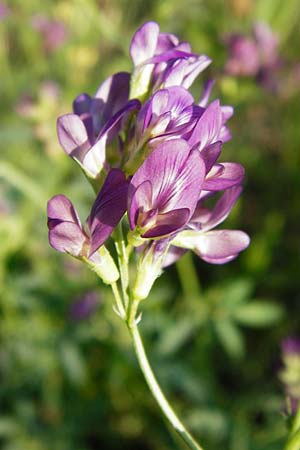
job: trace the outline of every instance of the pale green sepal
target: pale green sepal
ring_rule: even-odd
[[[138,247],[142,245],[146,242],[147,242],[147,239],[141,237],[140,234],[140,230],[136,229],[132,231],[129,231],[127,235],[127,239],[129,244],[134,247]]]
[[[143,101],[148,92],[151,78],[154,65],[152,64],[147,64],[145,65],[137,66],[134,71],[131,77],[130,88],[130,99],[138,99]]]
[[[132,291],[133,293],[133,298],[137,300],[142,300],[147,298],[153,285],[155,281],[162,273],[162,267],[166,252],[159,256],[154,258],[153,256],[154,252],[151,248],[146,254],[147,255],[142,256],[138,264],[137,270],[137,274],[134,286]]]
[[[100,257],[97,262],[92,261],[84,257],[84,260],[89,266],[102,280],[106,284],[110,285],[118,280],[120,276],[118,269],[111,255],[105,246],[101,246],[97,253]]]

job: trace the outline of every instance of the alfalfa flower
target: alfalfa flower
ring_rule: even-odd
[[[260,22],[254,23],[250,34],[246,35],[239,33],[228,35],[225,39],[229,52],[229,56],[225,66],[225,72],[230,75],[240,77],[254,77],[258,83],[268,90],[274,90],[276,86],[275,74],[281,66],[281,62],[278,50],[278,38],[271,28],[266,23]]]
[[[59,142],[66,153],[72,158],[77,161],[89,178],[93,179],[98,178],[104,169],[106,173],[115,161],[110,161],[108,154],[108,147],[113,144],[118,148],[115,153],[120,155],[120,142],[118,134],[122,127],[122,122],[125,121],[129,114],[139,109],[140,105],[139,100],[128,100],[129,90],[129,74],[125,72],[120,72],[110,77],[101,84],[93,98],[86,94],[81,94],[74,99],[73,106],[73,112],[59,117],[57,121],[57,131]]]
[[[205,208],[205,200],[200,200],[191,219],[183,231],[177,234],[171,244],[184,249],[189,249],[195,252],[200,258],[209,263],[216,264],[224,264],[234,259],[243,250],[250,244],[249,236],[244,232],[239,230],[213,229],[224,221],[230,212],[237,200],[241,192],[241,185],[236,185],[225,190],[223,194],[212,209]]]
[[[192,216],[199,198],[205,174],[205,165],[200,153],[196,150],[192,150],[186,141],[179,139],[174,139],[158,145],[139,168],[132,178],[129,187],[129,218],[130,228],[143,238],[154,238],[163,237],[183,228]]]
[[[192,52],[190,45],[186,42],[180,42],[178,38],[172,34],[160,32],[158,24],[150,21],[145,23],[137,30],[132,39],[130,47],[130,53],[134,66],[131,90],[131,98],[142,98],[152,90],[153,91],[166,87],[173,86],[182,86],[188,89],[201,71],[202,71],[211,63],[211,59],[204,55],[198,55]]]
[[[70,200],[63,195],[57,195],[49,200],[47,208],[49,235],[49,239],[50,245],[58,251],[67,253],[86,262],[100,275],[104,282],[109,283],[116,281],[119,277],[118,271],[111,257],[103,245],[110,236],[126,210],[126,205],[128,184],[122,171],[118,169],[112,169],[109,173],[100,192],[99,192],[93,205],[89,217],[83,227],[76,210]]]

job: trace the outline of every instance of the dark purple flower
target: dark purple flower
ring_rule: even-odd
[[[300,358],[300,338],[294,337],[287,337],[289,338],[285,338],[281,343],[281,349],[283,354],[292,354],[299,355]]]
[[[74,300],[69,309],[68,313],[70,318],[74,321],[85,320],[92,316],[96,310],[99,304],[99,296],[95,291],[90,291],[79,297]]]
[[[203,200],[199,201],[196,207],[193,215],[183,231],[177,234],[171,244],[181,248],[193,250],[201,259],[207,262],[215,264],[223,264],[228,262],[235,258],[238,254],[248,246],[250,241],[247,234],[238,230],[212,230],[218,225],[226,219],[239,196],[241,191],[241,186],[235,186],[225,191],[212,210],[207,209],[204,204]],[[176,251],[173,250],[172,260],[176,260]],[[177,253],[179,257],[181,253]]]
[[[143,238],[154,238],[168,235],[183,228],[192,216],[200,195],[205,173],[205,165],[199,152],[190,148],[186,141],[179,139],[175,139],[159,144],[152,152],[133,176],[129,186],[129,219],[131,230],[136,229]]]
[[[123,215],[126,209],[128,184],[122,171],[118,169],[112,169],[107,176],[102,188],[96,198],[86,224],[86,228],[82,227],[80,220],[76,211],[69,199],[63,195],[57,195],[49,200],[47,210],[48,217],[49,239],[50,245],[58,251],[69,253],[76,257],[82,257],[91,258],[111,234]]]
[[[147,93],[150,84],[154,90],[172,86],[182,86],[188,89],[199,73],[205,69],[212,61],[206,56],[192,53],[190,46],[187,42],[180,42],[174,34],[160,33],[158,24],[150,21],[145,23],[137,30],[132,39],[130,47],[130,54],[135,67],[132,83],[133,85],[133,96],[140,97]]]

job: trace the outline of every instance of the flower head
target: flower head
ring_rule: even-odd
[[[78,162],[97,191],[102,186],[84,226],[80,222],[75,208],[65,196],[57,196],[50,200],[48,207],[49,241],[54,248],[90,262],[99,259],[99,254],[104,251],[104,243],[122,217],[127,206],[129,227],[128,241],[136,248],[139,274],[133,287],[138,298],[144,298],[163,268],[173,262],[189,249],[209,263],[222,264],[232,260],[249,244],[248,234],[238,230],[222,230],[214,229],[228,216],[240,193],[245,170],[239,163],[219,161],[223,144],[232,137],[226,125],[233,113],[232,106],[221,106],[219,99],[209,101],[214,82],[210,79],[205,85],[199,100],[195,101],[188,89],[198,74],[211,63],[207,56],[193,53],[189,44],[181,41],[173,34],[160,32],[158,24],[148,21],[137,30],[131,41],[130,52],[134,67],[132,73],[120,72],[109,77],[101,84],[93,97],[85,93],[78,95],[73,102],[73,112],[59,117],[57,127],[59,141],[65,152]],[[212,209],[207,208],[206,200],[214,196],[219,198]],[[271,47],[266,38],[264,62]],[[264,35],[263,30],[258,30],[261,40]]]

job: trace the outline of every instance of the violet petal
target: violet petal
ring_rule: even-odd
[[[128,100],[129,94],[130,74],[126,72],[119,72],[106,79],[99,87],[91,103],[91,111],[95,133],[98,134],[107,121],[122,108],[123,108]]]
[[[128,183],[124,174],[120,169],[111,169],[107,176],[102,188],[97,196],[92,208],[88,221],[89,229],[90,227],[91,241],[90,256],[98,250],[98,249],[110,235],[120,220],[126,210],[127,202]]]
[[[199,143],[199,150],[201,150],[208,145],[213,143],[219,140],[219,136],[222,125],[222,111],[220,107],[219,100],[216,100],[210,104],[204,112],[198,121],[189,140],[189,142],[192,147]]]
[[[237,200],[242,190],[242,186],[234,186],[234,187],[227,189],[220,198],[211,212],[210,215],[205,222],[201,224],[201,229],[204,231],[209,230],[215,227],[225,220],[228,216],[230,212]]]
[[[154,55],[156,49],[159,32],[159,27],[157,23],[150,21],[142,25],[135,33],[132,39],[130,47],[130,54],[134,64],[136,66],[144,62],[150,58]]]
[[[74,157],[81,161],[86,151],[90,148],[91,144],[89,140],[88,134],[83,122],[76,114],[66,114],[59,117],[57,121],[57,129],[58,139],[61,145],[64,150],[69,156]]]
[[[142,234],[142,237],[147,238],[153,238],[170,234],[181,229],[187,222],[190,215],[190,210],[186,208],[180,209],[175,209],[166,213],[157,215],[155,226],[154,226],[149,230],[146,233]]]
[[[198,237],[195,241],[195,246],[194,250],[201,258],[207,262],[215,264],[223,264],[233,259],[243,250],[249,245],[250,240],[248,235],[242,231],[236,230],[215,230],[204,233],[199,233]]]
[[[238,184],[241,184],[245,172],[243,166],[237,163],[226,163],[215,164],[207,175],[203,184],[203,189],[206,190],[216,191],[223,190]]]

